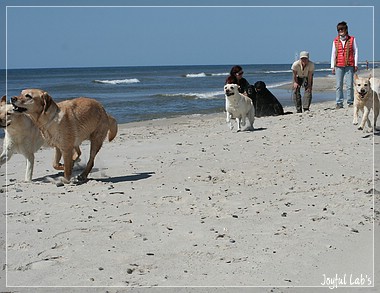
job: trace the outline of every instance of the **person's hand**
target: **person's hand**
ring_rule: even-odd
[[[293,89],[297,89],[299,86],[299,84],[295,82],[293,84]]]
[[[358,70],[358,66],[354,66],[354,72],[357,72]]]
[[[335,68],[332,68],[332,74],[335,75]]]

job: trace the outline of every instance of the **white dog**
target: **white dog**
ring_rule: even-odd
[[[16,153],[21,154],[26,157],[27,161],[25,177],[25,181],[31,181],[33,172],[34,162],[34,155],[41,147],[44,143],[44,140],[38,128],[34,124],[29,117],[24,114],[13,112],[13,106],[6,103],[6,97],[3,96],[0,103],[0,127],[4,128],[5,134],[3,145],[3,150],[0,156],[0,166],[4,164]]]
[[[378,78],[370,77],[370,82],[372,90],[376,92],[379,97],[380,91],[380,79]]]
[[[231,118],[236,119],[237,125],[237,131],[241,131],[241,126],[246,126],[246,118],[248,118],[250,124],[246,129],[254,130],[253,125],[255,117],[255,110],[251,99],[244,95],[239,93],[238,89],[238,85],[234,84],[227,84],[224,86],[224,90],[226,102],[225,108],[226,107],[227,116],[226,121],[229,125],[231,130],[233,127],[231,122]]]
[[[377,118],[379,114],[379,100],[376,91],[372,90],[370,78],[366,78],[355,75],[354,84],[354,107],[353,124],[356,125],[358,124],[358,117],[359,109],[363,114],[362,119],[358,129],[363,131],[366,121],[371,132],[372,130],[372,126],[370,121],[369,116],[371,109],[373,110],[373,126],[376,131],[376,124]]]

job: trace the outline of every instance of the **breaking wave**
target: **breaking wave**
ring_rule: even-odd
[[[114,80],[96,80],[92,81],[95,83],[106,84],[111,84],[115,85],[122,84],[126,84],[139,83],[140,81],[138,79],[135,78],[133,79]]]

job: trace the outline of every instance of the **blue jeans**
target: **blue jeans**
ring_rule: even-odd
[[[353,90],[354,66],[348,66],[346,67],[335,67],[336,83],[336,104],[344,106],[343,105],[344,98],[343,93],[343,81],[345,81],[346,88],[347,92],[347,103],[352,105],[354,101]]]

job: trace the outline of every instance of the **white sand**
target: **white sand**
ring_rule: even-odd
[[[37,153],[33,183],[22,182],[26,164],[22,156],[16,154],[1,175],[5,182],[0,194],[2,203],[7,199],[7,244],[2,237],[1,247],[7,248],[7,266],[2,269],[7,273],[8,286],[23,286],[27,288],[9,288],[2,291],[29,292],[52,292],[59,288],[33,289],[34,286],[121,286],[269,286],[256,292],[295,292],[273,288],[280,286],[321,286],[325,276],[345,278],[346,286],[355,286],[349,282],[364,278],[364,285],[373,285],[373,229],[379,230],[379,163],[374,161],[373,146],[378,153],[379,135],[357,130],[352,124],[352,108],[334,110],[334,93],[330,103],[313,104],[309,113],[260,118],[255,121],[255,131],[235,133],[226,126],[224,114],[190,116],[122,125],[114,142],[105,143],[98,156],[89,181],[81,185],[56,186],[55,182],[60,174],[51,168],[53,149],[44,149]],[[106,288],[65,288],[58,292],[136,292],[140,289]],[[168,292],[221,292],[216,289],[203,289],[177,288]],[[82,163],[88,156],[88,145],[83,147]],[[376,224],[373,223],[373,202],[376,201]],[[363,289],[357,292],[375,292],[374,288]],[[314,292],[311,287],[306,290],[299,288],[298,292]],[[377,181],[376,191],[373,182],[374,174]]]

